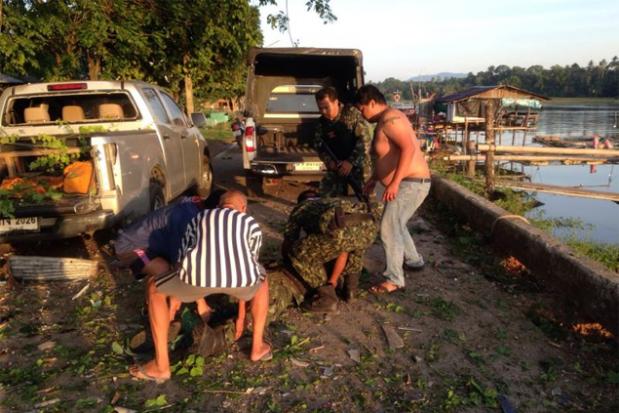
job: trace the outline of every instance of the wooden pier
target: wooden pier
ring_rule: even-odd
[[[435,158],[450,162],[458,162],[467,161],[467,171],[470,176],[474,176],[475,164],[485,162],[487,188],[500,187],[529,191],[551,193],[560,195],[612,201],[619,204],[619,193],[596,191],[580,188],[524,182],[511,180],[495,180],[493,172],[488,176],[488,171],[494,171],[494,163],[503,161],[512,162],[517,162],[536,165],[545,165],[551,163],[559,163],[565,165],[583,164],[594,165],[619,163],[619,150],[611,149],[556,148],[537,147],[501,146],[487,144],[478,144],[476,148],[481,153],[468,155],[439,155]]]
[[[543,154],[566,155],[573,155],[588,156],[606,158],[619,158],[619,149],[598,149],[576,148],[563,148],[545,147],[523,146],[495,146],[487,144],[478,144],[477,149],[481,152],[523,153],[532,154]]]
[[[559,195],[569,196],[593,199],[608,200],[619,203],[619,193],[596,191],[580,188],[560,186],[544,184],[513,181],[500,180],[495,182],[495,187],[501,187],[529,191],[551,193]]]
[[[547,164],[551,162],[561,163],[566,165],[579,164],[597,165],[606,163],[607,160],[599,158],[587,157],[546,156],[516,155],[494,155],[494,161],[509,161],[534,164]],[[436,158],[449,162],[456,162],[465,161],[484,162],[486,158],[484,155],[444,155]],[[609,162],[615,159],[615,158],[608,159]],[[619,158],[617,158],[617,162],[619,163]]]

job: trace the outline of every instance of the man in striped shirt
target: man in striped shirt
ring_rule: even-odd
[[[167,297],[174,297],[184,302],[193,302],[200,298],[213,294],[229,294],[239,299],[239,320],[237,320],[237,336],[243,323],[245,302],[251,300],[251,310],[253,321],[253,338],[250,358],[253,362],[272,358],[270,346],[264,342],[263,336],[268,310],[268,283],[258,262],[258,254],[262,239],[262,233],[256,221],[246,213],[247,205],[247,198],[240,191],[227,191],[221,198],[219,208],[202,211],[188,226],[180,247],[178,271],[167,272],[163,265],[161,275],[148,284],[149,306],[149,315],[155,348],[155,359],[143,365],[131,367],[130,372],[136,378],[161,382],[170,378],[170,368],[167,341],[169,323]],[[156,263],[156,259],[150,263]]]

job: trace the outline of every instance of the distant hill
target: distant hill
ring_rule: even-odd
[[[425,82],[433,80],[443,80],[451,78],[465,78],[467,75],[467,73],[442,72],[441,72],[440,73],[425,75],[421,75],[415,76],[410,78],[409,81],[414,81]]]

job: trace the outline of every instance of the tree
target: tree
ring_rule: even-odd
[[[34,76],[46,80],[81,79],[145,79],[168,87],[177,98],[184,94],[188,111],[192,111],[194,90],[199,96],[226,97],[237,96],[242,93],[245,76],[245,57],[249,48],[262,43],[259,21],[259,6],[277,5],[277,0],[260,0],[253,7],[248,0],[197,0],[189,3],[182,0],[0,0],[0,70],[9,74]],[[325,23],[336,19],[331,11],[329,0],[306,0],[307,10],[317,14]],[[288,21],[277,17],[281,14],[268,17],[272,25],[286,31]]]
[[[2,11],[2,17],[0,20],[0,71],[6,73],[16,75],[25,75],[38,72],[40,69],[40,63],[36,57],[41,49],[43,38],[35,21],[30,17],[28,7],[28,2],[25,1],[5,0],[0,1],[3,6]]]
[[[330,0],[307,0],[305,4],[307,11],[314,11],[320,18],[323,22],[325,24],[336,21],[337,17],[332,12],[330,5]],[[284,33],[289,27],[289,17],[287,12],[280,9],[276,15],[271,14],[267,16],[267,23],[273,28],[277,28]],[[276,0],[259,0],[259,5],[262,6],[271,5],[278,6],[278,1]],[[286,1],[287,6],[287,0]]]
[[[147,43],[142,31],[145,19],[141,2],[128,0],[57,0],[53,1],[5,1],[7,12],[6,22],[12,25],[0,35],[1,53],[7,65],[13,67],[13,71],[36,76],[46,80],[78,79],[82,78],[97,79],[101,77],[112,78],[135,73],[131,68],[136,66],[136,56],[141,56],[147,53]]]
[[[475,74],[469,73],[465,78],[457,79],[434,80],[424,83],[425,89],[442,94],[447,94],[476,85],[486,85],[505,84],[526,89],[549,96],[587,97],[591,96],[602,97],[619,97],[619,59],[616,55],[610,62],[604,59],[597,64],[592,61],[584,68],[575,63],[569,66],[552,65],[548,70],[537,64],[526,69],[516,66],[510,68],[506,65],[490,66],[486,71],[482,71]],[[387,92],[391,92],[400,81],[393,78],[387,78],[382,82],[378,82],[377,87]]]
[[[156,0],[153,5],[154,25],[152,30],[161,34],[153,48],[155,52],[152,61],[152,75],[157,83],[165,85],[180,95],[181,89],[185,97],[186,108],[189,113],[194,111],[194,89],[198,89],[201,95],[238,92],[238,87],[244,65],[244,59],[249,48],[262,43],[262,37],[259,27],[258,11],[245,0],[195,0],[190,8],[182,1]]]

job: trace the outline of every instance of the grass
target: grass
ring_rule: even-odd
[[[448,321],[452,321],[455,317],[461,313],[461,311],[458,306],[453,303],[454,302],[447,301],[439,297],[435,297],[429,303],[432,310],[432,315],[442,320]]]
[[[205,127],[199,129],[206,140],[233,140],[233,135],[230,122],[223,122],[211,127]]]
[[[602,264],[612,271],[619,272],[619,245],[606,244],[589,241],[584,241],[576,239],[568,239],[566,241],[568,246],[574,250],[578,255],[590,258]]]
[[[581,220],[561,217],[557,218],[546,218],[541,213],[530,219],[531,224],[552,235],[554,230],[560,228],[572,230],[570,235],[562,236],[561,240],[567,244],[579,256],[589,258],[601,264],[612,271],[619,272],[619,245],[607,244],[589,240],[577,239],[576,230],[581,232],[589,228]],[[498,206],[513,214],[524,216],[536,206],[536,199],[526,192],[519,192],[504,188],[494,203]],[[453,181],[479,195],[487,198],[484,183],[481,179],[471,179],[459,174],[447,171],[444,166],[439,164],[437,172],[446,178]]]

